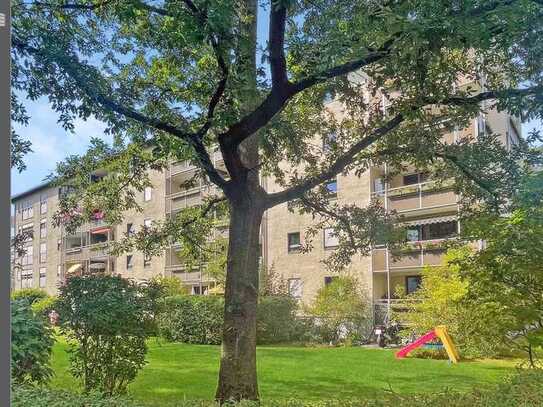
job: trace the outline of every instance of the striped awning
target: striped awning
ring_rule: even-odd
[[[76,272],[83,268],[83,263],[78,263],[69,267],[68,271],[67,269],[67,274],[75,273]]]
[[[91,234],[100,234],[108,232],[111,229],[108,227],[104,227],[96,229],[90,231]]]
[[[450,222],[455,221],[457,220],[457,216],[453,215],[450,216],[434,217],[433,218],[421,219],[403,222],[402,224],[406,226],[417,225],[421,225],[432,224]]]

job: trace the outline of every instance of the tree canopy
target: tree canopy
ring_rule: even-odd
[[[542,26],[543,3],[539,0],[463,0],[453,1],[407,0],[381,1],[277,0],[270,3],[253,0],[165,0],[151,3],[143,0],[14,1],[13,5],[12,68],[14,93],[33,100],[46,95],[65,129],[73,129],[73,120],[93,116],[105,123],[115,139],[113,147],[97,141],[83,157],[70,157],[57,168],[57,181],[73,187],[62,202],[57,219],[69,229],[85,222],[101,209],[110,223],[118,222],[125,210],[139,208],[133,194],[149,184],[148,169],[163,169],[168,160],[189,160],[199,168],[199,175],[217,188],[217,193],[201,206],[175,216],[139,235],[141,243],[127,242],[152,253],[168,244],[172,236],[196,247],[189,237],[202,218],[208,219],[217,203],[227,202],[230,218],[225,296],[225,330],[217,399],[258,398],[254,344],[256,297],[258,290],[258,233],[263,211],[294,199],[293,208],[332,224],[341,243],[357,250],[341,249],[331,265],[341,267],[355,251],[364,253],[390,229],[377,204],[364,209],[328,201],[324,182],[349,171],[362,175],[369,167],[386,163],[399,170],[409,164],[431,172],[439,179],[453,178],[466,203],[483,202],[486,208],[503,210],[526,166],[540,160],[523,142],[509,153],[493,134],[481,133],[479,138],[444,144],[442,134],[461,129],[493,108],[528,119],[543,117]],[[257,23],[269,22],[268,39],[262,44],[257,39]],[[24,104],[14,98],[14,120],[25,122]],[[278,189],[271,192],[260,186],[260,175],[271,176]],[[100,182],[92,183],[90,174],[105,167],[109,172]],[[219,149],[225,168],[215,166],[211,156]]]

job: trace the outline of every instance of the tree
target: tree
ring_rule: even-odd
[[[543,250],[542,246],[543,226],[543,172],[539,171],[524,177],[517,187],[517,192],[513,195],[506,214],[489,213],[482,208],[475,208],[466,217],[464,231],[465,239],[484,240],[484,248],[460,262],[464,277],[472,281],[469,292],[470,300],[482,303],[493,303],[507,311],[508,321],[502,340],[509,346],[517,347],[526,352],[530,366],[536,366],[536,350],[543,348]]]
[[[472,257],[474,252],[468,245],[448,250],[442,265],[435,267],[425,267],[422,272],[422,281],[419,289],[407,296],[409,300],[406,304],[406,309],[395,313],[394,317],[406,327],[401,334],[409,337],[414,333],[419,336],[433,329],[439,325],[445,325],[463,357],[491,357],[500,354],[504,349],[504,339],[508,332],[511,325],[512,316],[510,311],[500,303],[488,298],[483,298],[471,295],[475,283],[464,272],[467,263]],[[403,297],[406,293],[400,293]]]
[[[441,134],[467,125],[490,104],[526,118],[541,117],[541,0],[465,2],[405,1],[274,1],[262,12],[256,0],[165,0],[157,4],[139,0],[48,0],[13,3],[12,58],[14,90],[32,99],[46,95],[64,127],[73,129],[73,119],[94,116],[106,123],[115,140],[113,147],[96,140],[85,156],[69,158],[57,168],[57,182],[73,187],[61,202],[57,220],[69,229],[91,219],[96,210],[102,210],[108,222],[117,223],[126,209],[138,209],[135,194],[150,183],[146,171],[163,168],[167,159],[190,160],[219,192],[207,202],[131,237],[123,247],[136,247],[150,254],[158,253],[173,237],[194,250],[206,249],[197,240],[219,203],[228,207],[229,217],[224,329],[217,396],[218,400],[258,398],[255,343],[258,288],[259,227],[265,210],[290,201],[294,210],[311,213],[335,228],[341,246],[329,264],[340,269],[354,253],[367,254],[370,245],[388,235],[383,209],[373,204],[366,208],[329,202],[324,183],[342,172],[361,172],[386,161],[399,167],[407,163],[426,169],[432,167],[441,178],[454,177],[464,196],[492,201],[496,207],[505,201],[517,174],[514,157],[506,153],[494,135],[488,134],[471,143],[443,144]],[[336,117],[322,104],[331,97],[344,106],[344,114]],[[257,40],[257,23],[265,18],[270,24],[266,43]],[[260,184],[261,175],[272,176],[279,189],[268,193]],[[484,78],[484,88],[456,86],[459,76],[481,83]],[[95,183],[89,177],[97,168],[106,169],[110,175]],[[226,168],[215,167],[210,155],[218,148]]]
[[[334,343],[338,343],[344,340],[359,340],[366,339],[371,329],[371,315],[372,311],[371,304],[368,298],[365,298],[364,294],[355,278],[348,276],[338,276],[330,283],[319,290],[313,303],[308,310],[309,314],[318,318],[316,322],[318,329],[320,335],[325,342]]]

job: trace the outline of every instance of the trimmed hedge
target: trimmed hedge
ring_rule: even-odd
[[[529,407],[541,407],[543,403],[543,370],[526,370],[505,380],[502,384],[483,390],[475,390],[466,394],[447,391],[438,394],[420,395],[406,395],[386,394],[377,400],[337,400],[306,402],[299,400],[280,401],[244,402],[230,406],[243,407],[392,407],[401,405],[403,407],[512,407],[516,406]],[[123,398],[106,398],[102,396],[93,394],[85,396],[44,388],[21,386],[15,386],[12,392],[12,407],[143,407],[143,405]],[[160,406],[165,407],[219,407],[214,401],[180,401],[174,404]]]
[[[165,298],[165,304],[164,309],[157,318],[158,329],[161,336],[170,341],[181,342],[195,344],[221,344],[224,302],[221,297],[205,296],[173,296]]]
[[[157,318],[160,335],[169,341],[182,342],[194,344],[221,344],[224,303],[223,297],[203,296],[173,296],[166,298],[163,310]],[[261,344],[284,343],[298,340],[303,325],[296,318],[297,302],[286,296],[261,297],[257,311],[257,342]]]

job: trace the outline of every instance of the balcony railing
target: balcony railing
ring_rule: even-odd
[[[394,210],[400,212],[454,205],[458,202],[456,195],[452,189],[452,181],[438,183],[436,180],[422,183],[402,186],[394,188],[390,188],[386,191],[381,191],[373,192],[373,196],[382,202],[382,205],[386,207],[390,210]]]
[[[417,269],[426,266],[436,266],[442,264],[443,259],[446,249],[443,244],[448,239],[440,239],[438,240],[432,240],[410,243],[407,248],[400,250],[388,250],[385,248],[376,248],[372,250],[372,267],[374,272],[387,271],[387,254],[388,256],[388,270]]]

